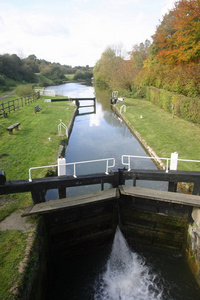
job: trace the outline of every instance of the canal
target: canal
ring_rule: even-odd
[[[116,163],[115,169],[125,167],[120,160],[122,155],[148,156],[138,141],[123,122],[117,116],[111,109],[110,102],[111,93],[107,90],[103,90],[89,86],[73,83],[63,85],[54,87],[48,87],[51,89],[61,90],[61,94],[73,98],[73,97],[82,98],[88,97],[89,98],[96,97],[96,106],[95,113],[93,113],[94,109],[90,107],[79,108],[79,114],[75,119],[72,131],[66,151],[65,156],[67,163],[102,159],[109,158],[114,158]],[[90,163],[77,165],[77,175],[105,172],[105,163],[100,162],[98,163]],[[99,185],[98,186],[67,188],[67,197],[75,196],[80,194],[97,191],[101,188]],[[156,169],[156,167],[150,159],[132,159],[131,166],[132,169]],[[136,186],[156,189],[167,190],[167,183],[163,182],[157,182],[139,181]],[[46,201],[58,198],[58,193],[56,190],[52,191],[46,195]],[[81,101],[81,106],[91,105],[93,101]],[[67,175],[73,175],[73,166],[67,168]],[[109,185],[105,185],[104,189],[109,189]],[[131,180],[129,184],[133,184]]]
[[[181,299],[200,299],[200,291],[187,265],[182,256],[163,252],[138,245],[128,245],[122,234],[118,228],[114,240],[110,244],[102,245],[96,249],[75,257],[55,257],[51,264],[49,280],[49,287],[48,299],[92,299],[101,300],[105,299],[114,300],[124,299],[131,300],[171,299],[176,300]],[[110,106],[110,91],[102,90],[81,84],[69,83],[61,86],[47,88],[61,90],[63,96],[74,97],[96,97],[96,111],[92,108],[80,108],[75,120],[65,155],[67,162],[77,162],[110,158],[115,158],[116,164],[115,168],[123,168],[120,157],[125,154],[147,156],[145,151],[123,122],[115,115]],[[105,168],[104,163],[95,163],[81,164],[77,166],[77,175],[104,172]],[[74,196],[100,190],[100,186],[86,186],[86,187],[67,188],[67,197]],[[133,160],[131,167],[138,169],[157,169],[151,160]],[[144,182],[140,181],[138,186],[156,189],[167,190],[167,185],[162,182]],[[47,195],[47,201],[59,198],[57,192],[50,191]],[[73,170],[67,167],[67,175],[71,174]],[[82,105],[91,104],[85,101]],[[104,189],[110,189],[109,184]]]

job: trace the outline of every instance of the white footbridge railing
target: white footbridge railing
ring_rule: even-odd
[[[66,159],[62,157],[58,159],[58,164],[45,166],[35,167],[30,168],[29,171],[29,179],[30,183],[32,181],[31,172],[33,170],[57,167],[58,169],[58,176],[66,176],[67,174],[67,166],[73,166],[73,175],[72,175],[75,179],[77,176],[77,165],[93,163],[100,162],[106,162],[105,167],[105,174],[108,175],[109,173],[109,169],[115,167],[115,158],[107,158],[94,160],[84,161],[74,162],[70,163],[66,163]],[[132,170],[131,169],[131,163],[132,159],[148,159],[158,161],[166,160],[166,164],[165,169],[167,173],[169,169],[170,170],[177,170],[177,167],[178,161],[191,162],[196,163],[200,163],[200,160],[198,160],[178,159],[178,154],[178,152],[171,153],[171,158],[150,157],[146,156],[123,155],[121,157],[121,161],[123,165],[128,166],[128,171]]]
[[[29,182],[32,182],[31,171],[34,170],[40,169],[57,167],[58,169],[58,176],[66,176],[66,166],[73,166],[73,177],[76,178],[77,176],[76,171],[77,171],[76,167],[81,164],[85,164],[99,162],[106,162],[105,170],[105,174],[108,175],[109,173],[109,169],[115,166],[115,159],[113,158],[109,158],[94,160],[84,161],[78,162],[66,163],[66,159],[64,158],[59,158],[58,160],[58,164],[52,165],[47,166],[33,167],[29,169]]]
[[[194,160],[182,159],[178,159],[178,153],[176,152],[172,153],[171,154],[171,158],[150,157],[146,156],[142,156],[126,155],[122,155],[121,160],[122,164],[128,166],[128,171],[132,170],[131,169],[131,158],[134,159],[148,159],[158,161],[158,162],[163,160],[166,161],[166,167],[165,165],[166,174],[170,168],[170,170],[177,170],[178,161],[191,162],[196,163],[200,163],[200,160]],[[170,161],[170,165],[169,163]]]

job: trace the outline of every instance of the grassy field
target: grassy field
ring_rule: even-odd
[[[152,147],[159,157],[163,157],[170,158],[172,152],[178,152],[180,160],[181,159],[200,160],[200,126],[184,120],[175,116],[174,119],[172,115],[148,101],[140,99],[127,99],[122,103],[117,104],[118,108],[125,103],[126,107],[126,113],[123,113],[126,117],[150,147]],[[200,163],[178,162],[178,170],[187,170],[200,171]]]
[[[34,167],[55,164],[57,151],[62,138],[63,137],[58,136],[58,126],[61,118],[65,124],[68,124],[74,109],[70,102],[57,102],[48,103],[44,102],[45,97],[41,97],[41,98],[30,104],[15,111],[10,113],[7,118],[0,117],[0,170],[5,172],[7,180],[11,180],[28,179],[29,168]],[[3,219],[18,207],[22,208],[31,202],[31,197],[29,192],[24,198],[24,194],[19,194],[7,196],[2,209],[0,209],[0,221]],[[6,128],[11,125],[17,122],[20,122],[19,131],[14,130],[14,134],[10,136]],[[42,169],[31,173],[33,178],[45,176],[45,171]],[[34,108],[37,103],[43,109],[38,113],[34,114]]]
[[[28,179],[28,171],[30,167],[54,164],[56,163],[56,157],[61,140],[66,138],[58,135],[58,125],[61,119],[66,124],[68,124],[75,108],[71,102],[57,102],[48,103],[44,102],[45,96],[30,104],[15,111],[10,113],[7,118],[0,117],[0,170],[5,172],[7,180],[24,179]],[[10,289],[19,276],[17,269],[19,261],[23,258],[27,237],[27,233],[22,233],[16,230],[8,230],[4,232],[0,232],[0,299],[14,299]],[[0,222],[8,216],[14,211],[21,210],[32,204],[31,193],[24,193],[22,194],[16,194],[0,196]],[[6,129],[9,125],[20,122],[19,131],[14,130],[14,134],[10,136]],[[45,169],[38,172],[32,172],[32,178],[45,176]],[[34,108],[37,103],[43,109],[38,113],[34,114]]]
[[[0,160],[1,170],[5,171],[8,180],[21,179],[28,179],[28,169],[31,167],[55,163],[56,153],[57,149],[62,138],[58,134],[58,125],[60,122],[60,118],[66,124],[68,123],[74,110],[74,106],[69,105],[69,102],[54,102],[48,103],[44,102],[45,97],[41,97],[41,98],[30,104],[17,110],[16,112],[11,112],[6,119],[1,116],[0,125],[0,148],[1,146]],[[20,122],[19,131],[13,131],[14,135],[9,135],[6,129],[8,126],[16,122]],[[43,109],[35,115],[34,108],[37,103]],[[37,176],[43,175],[40,172]]]
[[[28,179],[29,173],[29,168],[34,167],[55,164],[57,151],[62,138],[61,136],[58,136],[58,125],[60,122],[60,118],[66,125],[70,120],[75,107],[71,105],[71,102],[53,102],[48,103],[44,102],[45,97],[41,97],[41,98],[30,104],[15,111],[10,113],[6,119],[1,116],[0,123],[0,170],[4,171],[7,180],[11,180]],[[25,198],[23,194],[10,195],[6,197],[7,201],[4,201],[3,209],[0,209],[0,221],[18,207],[22,208],[31,201],[29,192]],[[14,134],[10,136],[6,128],[11,125],[17,122],[20,122],[19,131],[14,130]],[[44,169],[39,169],[41,170],[32,172],[32,178],[42,177],[46,174]],[[38,113],[34,114],[34,108],[37,103],[43,109]],[[5,202],[8,203],[5,208]]]
[[[65,77],[69,80],[73,80],[74,74],[65,74]]]

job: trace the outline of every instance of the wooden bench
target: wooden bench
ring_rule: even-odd
[[[7,126],[7,130],[8,130],[10,135],[14,134],[13,133],[13,131],[14,127],[16,131],[20,129],[18,128],[20,124],[21,123],[16,123],[12,125],[8,127]]]
[[[40,105],[36,105],[35,108],[35,113],[39,112],[43,109],[42,108],[38,106]]]

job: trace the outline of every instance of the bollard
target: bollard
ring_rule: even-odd
[[[66,159],[61,156],[61,158],[58,158],[58,176],[66,176]]]
[[[176,152],[172,153],[171,154],[171,159],[170,166],[170,170],[177,170],[178,158],[178,153]]]

